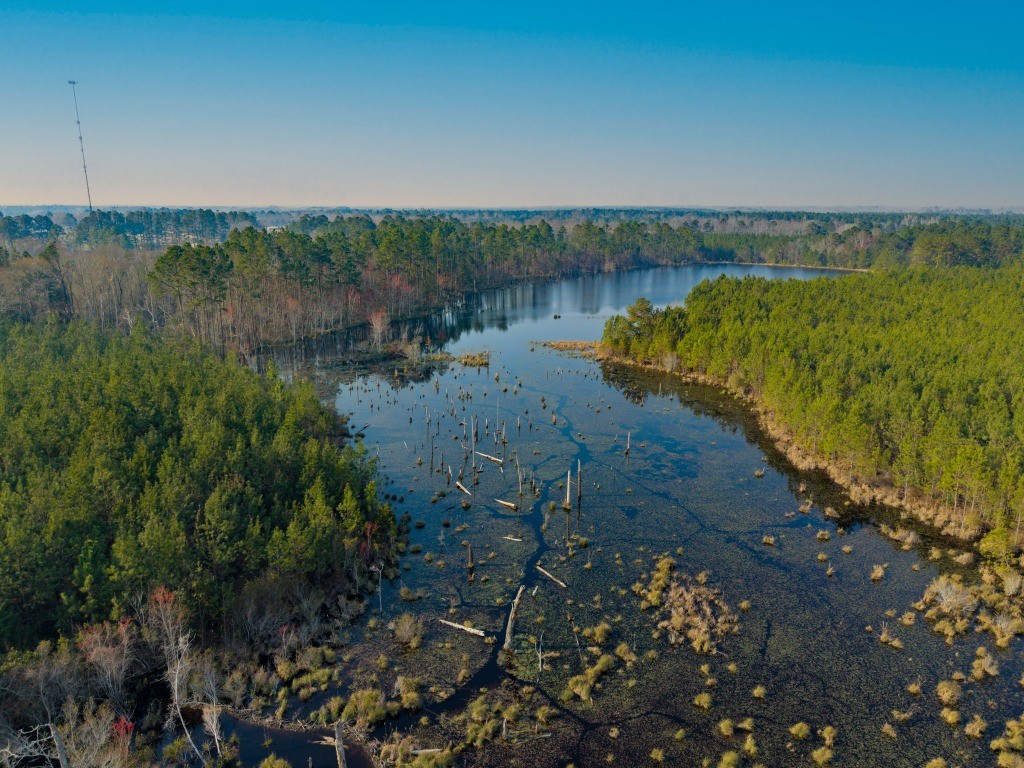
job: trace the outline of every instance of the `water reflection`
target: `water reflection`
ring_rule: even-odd
[[[394,321],[390,334],[391,339],[417,342],[425,351],[451,349],[468,336],[487,343],[516,326],[531,328],[537,339],[550,340],[560,338],[597,338],[607,317],[622,310],[637,297],[646,296],[657,306],[681,302],[699,282],[724,274],[736,276],[754,275],[780,279],[809,279],[835,273],[805,268],[782,268],[723,265],[688,265],[688,266],[585,275],[565,281],[528,283],[472,295],[441,310],[421,317]],[[357,327],[275,350],[270,354],[282,370],[288,371],[306,365],[330,365],[369,345],[369,329]]]
[[[796,472],[765,437],[746,408],[714,388],[687,385],[675,377],[566,357],[532,344],[533,340],[596,339],[608,317],[644,294],[658,305],[681,301],[697,282],[720,273],[808,279],[822,273],[797,269],[690,267],[595,276],[488,292],[430,317],[396,324],[394,334],[455,353],[489,348],[493,354],[489,370],[447,365],[395,377],[393,360],[380,375],[368,376],[342,359],[365,340],[357,330],[293,350],[281,363],[312,373],[358,427],[367,424],[365,442],[378,454],[392,494],[402,494],[398,509],[419,521],[400,582],[384,587],[381,598],[386,618],[407,610],[430,620],[421,652],[394,657],[386,675],[414,674],[451,697],[430,702],[427,723],[416,730],[426,744],[457,743],[466,736],[464,725],[449,718],[484,688],[516,696],[535,686],[529,707],[545,702],[561,714],[546,741],[470,753],[469,765],[599,766],[613,753],[616,765],[649,766],[651,747],[664,748],[673,765],[717,764],[723,752],[740,746],[715,732],[718,720],[752,718],[765,765],[809,765],[811,744],[794,745],[788,729],[798,721],[840,729],[835,765],[917,766],[940,752],[962,764],[978,764],[986,745],[967,744],[939,719],[933,701],[912,702],[904,686],[919,677],[928,687],[966,664],[980,638],[950,649],[921,619],[913,626],[890,624],[907,646],[902,653],[879,643],[876,630],[917,600],[930,579],[953,566],[925,559],[930,545],[943,543],[924,534],[916,547],[906,552],[875,532],[875,524],[901,522],[891,510],[857,508],[822,474]],[[710,659],[664,644],[629,587],[648,578],[653,556],[673,552],[681,571],[705,573],[732,606],[752,602],[741,616],[741,632]],[[493,501],[516,497],[515,473],[487,465],[469,499],[451,488],[452,475],[434,467],[434,448],[447,454],[443,464],[472,476],[460,443],[473,416],[481,423],[508,425],[508,446],[483,428],[484,450],[518,462],[539,491],[512,514]],[[623,641],[648,662],[607,675],[593,703],[560,702],[568,680],[592,654],[579,644],[571,622],[587,628],[605,620],[613,626],[610,648]],[[517,585],[527,585],[514,661],[507,672],[497,662],[497,649],[438,626],[434,619],[451,616],[498,633]],[[984,708],[994,723],[1011,714],[1022,660],[1001,650],[1004,676],[977,689],[973,709]],[[394,643],[385,628],[359,627],[371,650],[352,646],[357,658],[342,671],[341,689],[360,679],[359,664],[372,668],[379,644]],[[579,466],[586,477],[582,507],[570,517],[561,510],[567,468]],[[882,736],[881,727],[892,711],[918,708],[896,743]],[[705,713],[690,702],[708,688],[702,662],[712,667],[714,707]],[[560,656],[540,673],[533,639],[543,632],[544,647]],[[462,540],[484,555],[469,582]],[[556,588],[533,568],[540,561],[568,585]],[[422,590],[425,598],[412,604],[401,600],[401,586]],[[880,562],[890,565],[887,578],[876,584],[867,575]],[[767,687],[767,700],[751,697],[755,684]],[[468,672],[461,689],[456,683],[461,667]],[[676,742],[679,728],[691,735]]]

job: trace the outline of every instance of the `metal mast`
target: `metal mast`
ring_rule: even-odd
[[[75,108],[76,120],[76,125],[78,129],[78,136],[83,163],[83,171],[86,185],[89,210],[90,214],[93,212],[93,208],[91,198],[91,194],[88,177],[84,148],[84,143],[81,130],[81,126],[77,101],[77,96],[76,89],[77,81],[69,80],[68,83],[72,88]]]

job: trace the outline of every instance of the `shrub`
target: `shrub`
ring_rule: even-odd
[[[418,648],[421,644],[423,631],[423,625],[422,618],[416,617],[409,613],[403,613],[394,622],[394,632],[396,640],[407,648],[411,650]]]

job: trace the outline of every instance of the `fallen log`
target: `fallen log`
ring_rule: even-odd
[[[342,722],[340,719],[335,726],[335,745],[338,768],[347,768],[347,764],[344,750],[342,734]]]
[[[438,619],[439,622],[447,626],[458,629],[471,634],[481,637],[487,637],[484,631],[478,629],[465,626],[457,623],[442,619]]]
[[[497,503],[505,507],[514,510],[519,509],[515,503],[499,499],[494,499]]]
[[[562,581],[538,564],[539,565],[535,565],[536,569],[563,588],[567,589],[567,584]]]
[[[520,601],[525,589],[525,585],[520,585],[516,596],[512,604],[507,624],[505,641],[503,647],[507,650],[511,648],[513,639],[514,624]]]
[[[475,453],[483,458],[493,462],[499,465],[503,465],[504,460],[488,454],[478,451],[474,451]]]
[[[455,482],[456,487],[467,495],[472,497],[472,494],[461,482],[457,481]]]

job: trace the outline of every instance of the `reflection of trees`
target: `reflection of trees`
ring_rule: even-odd
[[[587,276],[579,279],[558,283],[533,283],[486,291],[468,297],[437,311],[418,317],[393,321],[386,330],[381,323],[363,325],[274,349],[259,363],[264,366],[267,359],[272,359],[281,367],[294,370],[298,365],[333,358],[351,357],[373,345],[378,338],[410,339],[421,344],[423,351],[437,351],[457,341],[467,333],[482,333],[489,329],[506,330],[518,321],[549,318],[552,312],[576,311],[582,314],[591,314],[599,311],[602,302],[595,284],[601,277]]]
[[[400,390],[418,383],[429,381],[435,375],[444,375],[452,362],[444,356],[427,354],[417,358],[409,358],[397,355],[349,357],[344,363],[337,360],[303,362],[294,367],[282,364],[284,369],[311,381],[318,397],[323,401],[333,401],[340,388],[356,381],[362,376],[370,376],[386,385],[393,390]]]
[[[790,490],[794,495],[809,494],[821,504],[830,504],[843,511],[844,523],[856,522],[852,516],[863,515],[864,509],[843,505],[847,498],[823,471],[806,472],[796,469],[778,449],[771,438],[760,425],[756,416],[746,405],[718,387],[686,381],[672,374],[639,368],[602,360],[600,367],[604,381],[620,392],[624,398],[641,407],[648,405],[656,406],[662,397],[678,402],[699,417],[713,419],[723,431],[732,434],[742,434],[747,443],[757,447],[763,454],[769,466],[787,478]]]

